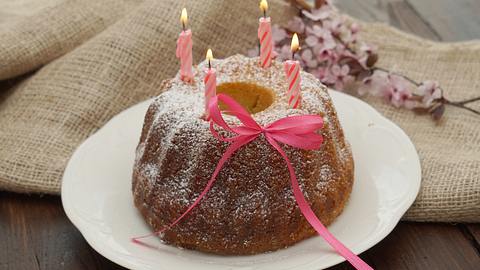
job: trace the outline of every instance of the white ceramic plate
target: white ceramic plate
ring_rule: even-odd
[[[158,239],[152,238],[150,242],[158,242],[160,249],[150,249],[134,244],[130,241],[131,237],[147,234],[151,232],[133,205],[131,190],[131,178],[135,149],[139,139],[144,116],[150,101],[145,101],[126,110],[115,117],[95,134],[89,138],[75,151],[64,173],[62,189],[62,202],[67,215],[94,249],[107,258],[118,264],[128,268],[141,270],[154,269],[191,269],[202,270],[228,269],[243,270],[290,269],[313,270],[322,269],[344,261],[319,237],[315,237],[283,250],[252,256],[218,256],[162,245]],[[420,186],[421,174],[420,162],[415,148],[405,133],[397,126],[383,117],[366,103],[341,93],[330,91],[348,140],[352,146],[355,163],[355,182],[350,200],[343,213],[329,228],[336,237],[357,254],[363,252],[377,243],[389,234],[415,199]]]

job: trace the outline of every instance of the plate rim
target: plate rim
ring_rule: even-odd
[[[361,254],[378,243],[391,233],[406,212],[414,202],[420,190],[422,170],[419,156],[415,146],[408,135],[397,125],[389,119],[384,116],[369,104],[362,100],[344,93],[329,89],[328,91],[332,100],[339,98],[348,100],[357,103],[362,106],[362,109],[366,109],[371,116],[387,125],[405,139],[405,142],[415,156],[417,162],[414,163],[417,177],[411,181],[416,185],[411,188],[414,192],[408,193],[398,210],[399,215],[392,218],[392,221],[387,224],[381,231],[377,232],[371,237],[359,243],[351,250],[356,254]],[[108,125],[109,125],[122,115],[142,106],[147,102],[151,102],[154,98],[150,98],[142,101],[123,110],[114,116],[79,145],[72,154],[68,162],[62,177],[61,194],[62,205],[67,216],[72,223],[80,232],[89,245],[100,254],[109,260],[117,264],[130,269],[137,269],[142,263],[138,261],[134,264],[128,260],[121,258],[106,245],[100,241],[96,241],[95,236],[81,226],[85,223],[80,216],[75,215],[74,207],[71,206],[71,202],[66,199],[67,187],[64,183],[68,182],[69,172],[82,150],[91,140],[95,140],[99,133]],[[332,258],[331,263],[328,267],[344,262],[344,258],[340,256],[336,256]],[[144,269],[166,269],[165,266],[159,265],[154,266],[143,264]],[[310,266],[313,264],[318,264],[318,261],[312,261],[302,267]]]

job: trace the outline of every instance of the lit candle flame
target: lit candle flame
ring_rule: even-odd
[[[260,3],[260,7],[261,11],[265,13],[268,9],[268,2],[265,0],[261,0]]]
[[[294,34],[292,38],[291,46],[291,50],[293,53],[299,50],[299,40],[297,34],[298,33],[294,33]]]
[[[206,55],[206,60],[210,61],[213,60],[213,54],[211,49],[208,49]]]
[[[185,29],[185,25],[186,26],[188,21],[188,17],[186,8],[183,8],[181,12],[181,17],[180,19],[183,26]]]
[[[213,59],[213,54],[211,49],[208,49],[206,55],[206,59],[208,62],[209,68],[211,68],[211,62]]]

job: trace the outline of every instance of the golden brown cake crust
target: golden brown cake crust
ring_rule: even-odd
[[[262,137],[238,150],[223,167],[213,187],[199,205],[176,226],[162,234],[160,238],[167,243],[185,248],[220,254],[255,254],[287,247],[315,234],[297,206],[290,185],[290,178],[283,159]],[[153,230],[159,230],[182,214],[201,192],[228,145],[215,139],[210,133],[207,122],[202,120],[203,106],[202,62],[196,69],[196,84],[186,86],[177,77],[165,83],[164,91],[150,106],[147,112],[134,166],[132,186],[135,204]],[[255,83],[273,90],[276,96],[273,104],[266,110],[254,115],[255,120],[263,125],[289,115],[318,114],[324,116],[325,126],[321,132],[325,140],[319,151],[298,150],[288,146],[282,146],[291,160],[305,196],[315,213],[325,225],[329,225],[342,211],[351,192],[353,181],[353,159],[326,88],[310,74],[302,73],[302,87],[303,103],[301,109],[288,109],[282,64],[275,61],[270,69],[263,69],[257,66],[257,60],[237,55],[214,63],[218,76],[218,83],[243,81]],[[235,123],[235,118],[227,116],[227,122]]]

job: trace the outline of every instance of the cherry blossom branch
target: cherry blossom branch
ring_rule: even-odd
[[[392,74],[403,77],[403,78],[411,83],[417,87],[421,85],[421,83],[419,83],[416,81],[408,77],[395,72],[393,72],[387,69],[380,67],[376,66],[371,69],[372,71],[372,73],[377,70],[380,71],[390,74]]]
[[[370,95],[380,97],[398,108],[402,107],[420,114],[430,114],[434,120],[439,120],[445,112],[445,106],[449,105],[463,109],[479,115],[479,111],[464,105],[480,100],[480,96],[461,101],[451,101],[444,97],[444,89],[435,81],[428,80],[420,82],[403,75],[375,65],[379,57],[375,47],[359,39],[360,26],[341,14],[332,4],[330,0],[315,0],[315,8],[304,0],[289,0],[299,10],[299,14],[290,21],[286,27],[272,26],[272,37],[279,60],[291,59],[290,42],[293,33],[297,33],[303,45],[299,53],[295,55],[295,59],[299,60],[305,71],[309,72],[318,77],[320,81],[329,87],[340,91],[349,90],[355,90],[358,95]],[[248,51],[250,56],[258,56],[259,48]]]
[[[444,90],[440,87],[438,88],[442,91],[442,96],[438,101],[438,102],[467,110],[474,113],[478,115],[480,115],[480,111],[478,111],[469,107],[465,106],[465,104],[466,104],[480,100],[480,97],[478,97],[458,102],[454,102],[444,97],[443,92],[444,94]],[[371,69],[374,71],[376,70],[388,73],[403,77],[406,80],[418,87],[422,85],[422,84],[408,77],[388,70],[380,67],[375,67]]]

